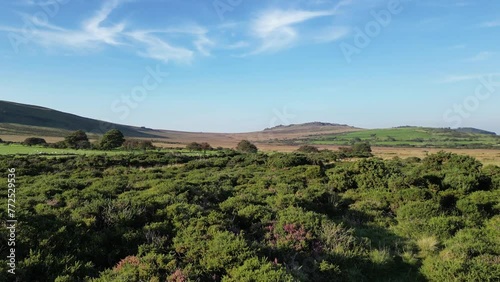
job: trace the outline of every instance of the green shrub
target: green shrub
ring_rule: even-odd
[[[247,140],[243,140],[238,143],[237,148],[238,151],[246,153],[257,153],[258,149],[255,145]]]
[[[23,143],[24,144],[30,146],[42,145],[46,145],[48,143],[44,140],[46,139],[34,137],[29,137],[31,138],[26,138]]]
[[[358,187],[364,189],[372,189],[387,188],[388,184],[388,179],[389,171],[386,166],[383,160],[374,158],[372,159],[365,159],[357,162],[355,168],[358,172],[355,178]]]
[[[252,257],[252,252],[241,235],[235,235],[226,231],[211,234],[212,239],[206,242],[207,246],[200,261],[200,265],[205,268],[208,272],[225,273],[226,269],[231,269],[241,265],[248,259]]]
[[[297,152],[304,153],[319,153],[319,149],[316,147],[309,145],[304,145],[298,148],[300,149],[297,149]]]
[[[337,167],[326,172],[329,179],[328,185],[335,191],[343,192],[357,187],[357,184],[354,178],[355,173],[354,171],[344,167]]]
[[[428,234],[436,236],[438,239],[442,240],[447,239],[451,237],[459,230],[464,227],[464,223],[461,217],[455,216],[441,216],[437,217],[434,217],[429,220],[426,231],[428,232]]]
[[[153,141],[146,140],[142,140],[128,139],[126,140],[125,140],[122,146],[125,150],[150,150],[155,148],[155,147],[152,142]]]
[[[406,204],[397,210],[397,218],[398,224],[397,229],[399,233],[406,237],[413,238],[417,238],[422,235],[429,235],[429,220],[434,217],[439,216],[441,213],[439,207],[439,205],[431,201],[427,201],[423,202],[411,202]]]
[[[419,239],[418,239],[416,243],[419,249],[421,258],[422,257],[427,257],[427,256],[435,254],[439,249],[440,244],[438,239],[434,236],[429,236],[431,237],[423,237]]]
[[[277,168],[286,168],[304,165],[308,165],[313,163],[305,156],[300,154],[288,154],[276,153],[278,154],[274,154],[268,158],[268,164],[270,167]]]
[[[286,272],[283,267],[276,266],[264,260],[260,260],[256,257],[252,257],[244,262],[241,266],[231,269],[226,276],[223,277],[222,282],[239,282],[268,281],[283,281],[285,282],[290,281],[295,281],[291,275]]]

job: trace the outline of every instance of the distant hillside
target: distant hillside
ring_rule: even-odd
[[[469,127],[464,127],[462,128],[453,129],[449,128],[434,128],[435,130],[439,130],[443,131],[450,132],[454,131],[464,133],[477,134],[496,135],[498,135],[494,132],[492,132],[480,129]],[[416,129],[421,128],[423,127],[413,126],[409,126],[408,125],[404,126],[394,127],[397,129],[406,129],[410,128]]]
[[[41,129],[46,130],[48,129],[68,131],[83,130],[90,133],[101,134],[110,129],[118,129],[123,132],[125,136],[132,137],[157,137],[156,131],[148,129],[130,126],[109,123],[93,119],[87,118],[42,107],[17,103],[4,101],[0,101],[0,126],[4,129],[12,130],[16,128],[22,128],[22,131],[28,131],[29,127],[37,127],[32,131],[39,132]]]
[[[112,128],[118,129],[124,133],[126,137],[150,138],[157,143],[179,146],[192,142],[207,142],[221,146],[234,147],[242,138],[262,143],[299,138],[306,138],[313,135],[321,135],[355,131],[360,130],[354,127],[338,124],[315,122],[295,125],[281,126],[257,132],[239,133],[214,133],[188,132],[168,130],[155,130],[142,127],[137,127],[108,123],[63,112],[43,107],[4,101],[0,101],[0,134],[13,140],[15,136],[22,140],[27,136],[35,136],[47,138],[52,137],[60,138],[66,136],[70,131],[83,130],[89,133],[100,134]]]
[[[465,128],[461,128],[455,129],[456,131],[461,132],[468,133],[479,134],[496,135],[498,135],[494,132],[492,132],[480,129],[467,127]]]
[[[434,148],[491,148],[500,149],[500,137],[492,132],[474,128],[461,128],[457,129],[441,128],[429,128],[410,126],[406,126],[395,128],[367,130],[343,124],[320,122],[312,122],[300,124],[281,125],[255,132],[239,133],[216,133],[188,132],[168,130],[155,130],[147,128],[108,123],[42,107],[3,101],[0,101],[0,135],[3,140],[14,141],[23,140],[27,137],[33,136],[49,138],[54,141],[60,140],[71,131],[80,130],[99,135],[112,128],[119,129],[127,137],[147,138],[160,145],[167,146],[181,147],[191,142],[207,142],[214,146],[235,147],[238,142],[245,139],[255,142],[260,146],[276,146],[279,151],[279,146],[288,145],[314,144],[319,145],[349,145],[354,142],[365,141],[374,146]],[[91,136],[94,140],[98,136]]]
[[[332,127],[339,128],[356,128],[345,124],[328,123],[324,122],[307,122],[309,123],[297,124],[284,125],[280,125],[273,127],[264,129],[264,131],[291,130],[301,129],[308,128],[334,128]]]
[[[354,132],[336,134],[310,137],[307,141],[297,140],[297,142],[304,142],[321,145],[348,145],[354,142],[368,142],[375,146],[400,147],[440,148],[500,148],[500,136],[495,135],[490,132],[484,133],[475,129],[470,132],[457,130],[446,128],[432,128],[403,126],[398,128],[365,130]]]

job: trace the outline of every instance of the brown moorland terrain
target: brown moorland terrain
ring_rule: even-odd
[[[293,145],[287,144],[286,140],[312,135],[329,134],[360,130],[355,128],[350,128],[331,126],[321,127],[310,126],[312,127],[300,127],[301,131],[291,130],[287,132],[279,131],[268,131],[245,133],[203,133],[172,131],[161,131],[162,137],[152,138],[155,146],[166,148],[184,148],[187,143],[194,142],[207,142],[214,147],[235,148],[237,143],[243,139],[247,139],[257,144],[259,150],[267,152],[292,152],[298,149],[299,145]],[[422,158],[429,154],[445,151],[463,155],[468,155],[478,159],[484,164],[500,165],[500,150],[488,149],[466,149],[444,148],[427,148],[393,147],[372,147],[374,155],[383,159],[416,157]],[[21,142],[27,138],[34,136],[27,134],[0,134],[0,138],[6,141]],[[53,143],[64,140],[64,137],[60,136],[41,135],[48,142]],[[318,145],[319,149],[337,150],[343,146],[329,145]],[[97,137],[91,135],[91,140],[97,140]]]

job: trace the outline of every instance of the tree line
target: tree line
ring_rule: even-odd
[[[126,139],[122,132],[116,129],[112,129],[107,132],[96,142],[91,143],[86,133],[82,130],[75,131],[66,136],[63,141],[61,141],[54,143],[47,143],[45,139],[37,137],[30,137],[25,139],[23,143],[24,145],[33,146],[45,146],[60,149],[86,149],[107,150],[111,150],[121,148],[128,150],[146,150],[155,148],[152,142],[148,140]]]

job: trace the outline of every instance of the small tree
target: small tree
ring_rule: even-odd
[[[361,138],[357,137],[355,137],[350,141],[351,145],[353,145],[357,143],[362,142]]]
[[[362,156],[372,156],[372,150],[370,144],[367,142],[358,142],[360,143],[355,143],[352,147],[352,152],[357,155]]]
[[[258,149],[255,145],[247,140],[243,140],[239,142],[237,146],[237,150],[242,152],[249,153],[257,153]]]
[[[193,142],[186,145],[186,149],[190,150],[191,151],[201,151],[202,149],[202,144],[195,142]]]
[[[355,157],[365,158],[373,156],[370,144],[367,142],[360,142],[354,144],[350,147],[340,147],[339,150],[338,155],[340,158]]]
[[[203,155],[204,154],[209,150],[213,150],[213,149],[210,144],[209,144],[205,142],[201,143],[194,142],[187,144],[186,149],[187,149],[191,151],[203,151]]]
[[[300,147],[297,151],[297,152],[306,153],[318,153],[319,151],[320,150],[316,147],[308,145],[304,145]]]
[[[125,140],[124,136],[122,132],[116,129],[112,129],[105,133],[100,142],[100,147],[105,150],[108,150],[117,148],[121,146],[122,146],[125,141]]]
[[[74,132],[67,136],[66,135],[65,142],[67,147],[75,149],[86,149],[90,148],[90,143],[88,139],[88,137],[84,131],[80,130]]]
[[[26,145],[30,146],[39,145],[45,145],[48,143],[44,140],[46,139],[35,137],[31,137],[26,139],[25,139],[23,143]]]
[[[209,143],[204,142],[200,144],[201,146],[201,150],[203,150],[205,152],[210,150],[214,150],[213,149]]]
[[[153,141],[145,140],[137,140],[129,139],[124,142],[122,146],[123,146],[124,149],[129,150],[144,150],[153,149],[155,148],[152,142]]]

